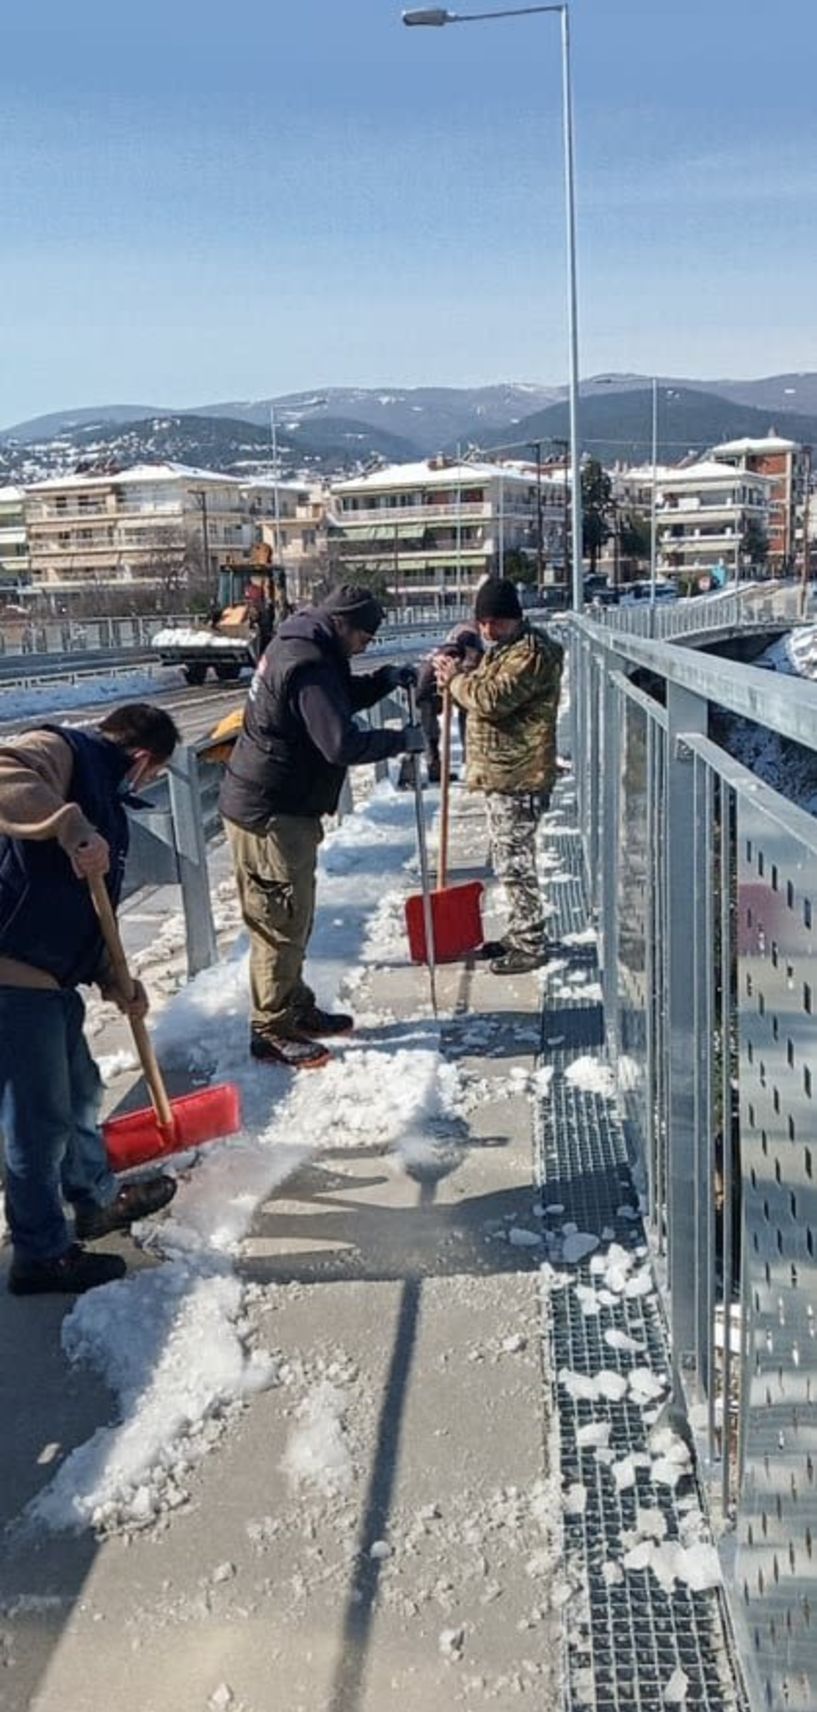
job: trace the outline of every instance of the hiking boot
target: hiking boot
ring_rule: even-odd
[[[252,1034],[250,1044],[251,1056],[263,1062],[280,1065],[293,1069],[317,1069],[330,1061],[331,1055],[326,1048],[305,1036],[279,1036]]]
[[[530,972],[544,965],[548,960],[548,953],[545,947],[537,952],[529,952],[511,946],[489,964],[491,972],[497,975],[512,975]]]
[[[108,1254],[96,1255],[89,1254],[76,1242],[57,1258],[42,1260],[13,1259],[8,1277],[8,1289],[14,1295],[30,1295],[52,1293],[79,1294],[123,1277],[128,1269],[122,1256]]]
[[[176,1179],[167,1175],[159,1175],[146,1179],[136,1180],[123,1186],[109,1205],[77,1208],[75,1212],[75,1228],[77,1237],[82,1241],[92,1241],[118,1230],[128,1230],[131,1224],[161,1210],[175,1195],[177,1187]]]
[[[347,1035],[353,1032],[355,1024],[352,1016],[341,1013],[330,1013],[314,1005],[307,1010],[298,1014],[296,1024],[297,1030],[307,1036],[328,1037]]]

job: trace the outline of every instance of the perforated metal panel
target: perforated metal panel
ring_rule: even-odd
[[[817,863],[808,849],[745,799],[740,800],[738,822],[738,968],[741,1142],[744,1214],[744,1411],[743,1468],[738,1517],[736,1608],[743,1611],[762,1700],[770,1708],[817,1708],[817,1233]]]

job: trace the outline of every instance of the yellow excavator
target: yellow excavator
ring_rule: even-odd
[[[217,594],[205,620],[192,620],[190,625],[167,627],[152,637],[151,647],[159,654],[162,664],[180,666],[189,685],[203,684],[210,669],[221,682],[238,681],[244,668],[254,666],[272,636],[276,623],[288,611],[285,573],[272,565],[272,548],[266,543],[254,546],[248,558],[238,561],[229,557],[219,569]]]

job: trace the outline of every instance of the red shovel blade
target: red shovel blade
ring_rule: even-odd
[[[160,1124],[152,1106],[108,1120],[102,1127],[110,1167],[115,1172],[120,1172],[165,1156],[237,1133],[241,1125],[240,1095],[236,1084],[225,1084],[200,1090],[170,1100],[174,1120],[172,1129]]]
[[[484,937],[481,915],[481,901],[484,890],[482,882],[472,881],[431,893],[431,902],[435,960],[439,963],[456,960],[481,945]],[[426,944],[423,899],[419,894],[407,898],[405,914],[411,960],[416,963],[426,963]]]

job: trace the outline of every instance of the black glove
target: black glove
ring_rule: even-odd
[[[413,754],[421,754],[425,748],[422,728],[417,725],[407,725],[402,732],[404,753]]]
[[[416,668],[410,665],[388,665],[382,668],[383,677],[387,690],[391,691],[399,688],[406,689],[416,686],[418,679]]]

